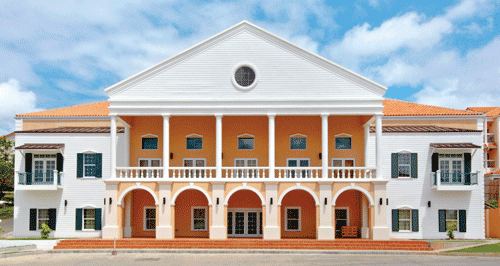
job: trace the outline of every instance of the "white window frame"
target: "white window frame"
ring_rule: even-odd
[[[49,226],[50,220],[50,215],[48,207],[47,209],[37,209],[37,230],[41,230],[43,228],[40,228],[40,227],[43,222],[42,223],[39,221],[46,221],[46,225]],[[44,210],[47,212],[47,218],[40,219],[40,211],[41,211]]]
[[[185,136],[186,138],[186,150],[203,150],[203,136],[195,133],[193,133]],[[201,149],[188,149],[187,144],[187,139],[189,138],[201,138],[202,140],[202,145]]]
[[[36,161],[40,161],[42,162],[42,166],[43,180],[42,182],[47,182],[47,174],[46,176],[47,170],[47,162],[49,161],[53,161],[55,166],[54,170],[57,170],[57,153],[35,153],[37,154],[33,154],[32,163],[32,182],[34,182],[35,178],[35,167]],[[41,155],[45,156],[42,158],[36,158],[34,157],[39,156]],[[52,157],[44,157],[47,156],[47,155]],[[56,178],[54,175],[52,178]],[[51,156],[55,155],[55,157]]]
[[[346,210],[347,213],[346,226],[350,226],[350,218],[349,213],[350,215],[349,207],[335,207],[334,211],[335,212],[335,210]],[[335,220],[337,220],[336,217]],[[333,214],[335,215],[335,213]]]
[[[191,231],[206,231],[208,230],[208,226],[207,221],[208,223],[207,215],[208,217],[208,207],[206,206],[192,206],[191,209]],[[203,229],[195,229],[194,226],[194,210],[196,209],[204,209],[205,211],[205,215],[204,220],[205,228]]]
[[[160,166],[154,166],[157,167],[162,167],[162,159],[160,158],[138,158],[137,165],[139,168],[140,166],[140,162],[141,160],[145,160],[148,161],[148,166],[146,167],[152,167],[151,165],[153,160],[159,160]]]
[[[240,135],[237,136],[237,146],[238,150],[243,150],[241,151],[250,150],[255,150],[255,136],[247,133]],[[239,144],[239,142],[240,138],[253,139],[253,148],[251,149],[240,149]]]
[[[459,215],[459,210],[455,209],[445,209],[445,227],[446,231],[449,229],[447,227],[448,221],[456,221],[456,224],[454,232],[458,232],[459,230],[459,225],[460,227],[459,220],[460,220]],[[456,220],[448,220],[447,213],[448,211],[452,211],[456,212]]]
[[[95,221],[96,215],[95,208],[90,208],[91,207],[87,208],[82,208],[82,231],[95,231]],[[89,220],[94,220],[94,228],[90,229],[85,229],[85,220]],[[94,218],[92,219],[88,218],[86,219],[85,216],[85,210],[94,210]]]
[[[258,158],[234,158],[234,167],[239,167],[243,168],[250,167],[258,167]],[[243,169],[242,170],[238,170],[237,169],[233,170],[233,176],[236,177],[249,177],[247,176],[255,177],[258,171],[259,170],[251,170],[247,171]],[[244,166],[237,166],[236,163],[237,160],[243,160],[244,162]],[[251,161],[249,160],[254,160],[256,161],[256,165],[254,166],[248,166],[248,161]]]
[[[207,167],[206,164],[206,158],[183,158],[183,163],[182,167],[186,167],[183,165],[185,165],[185,161],[188,160],[192,160],[193,162],[193,166],[191,167],[197,167],[196,164],[196,160],[203,160],[204,162],[204,166],[201,167]]]
[[[441,161],[448,161],[448,167],[449,165],[448,172],[449,174],[453,173],[453,161],[460,161],[461,165],[461,183],[464,183],[465,181],[464,157],[463,153],[439,153],[438,160],[438,169],[441,170],[442,173],[444,171],[441,168]],[[449,157],[450,158],[442,158],[441,155],[445,155],[446,154],[461,155],[461,157],[457,157],[453,158]],[[448,178],[451,180],[452,179],[451,174]],[[449,183],[454,183],[450,181]]]
[[[228,208],[227,212],[232,214],[232,234],[228,234],[229,237],[262,237],[262,233],[261,235],[260,232],[261,230],[263,233],[263,228],[259,227],[262,222],[260,218],[262,214],[262,209],[258,208]],[[250,213],[251,212],[257,212],[257,234],[248,234],[248,213]],[[244,214],[244,229],[245,233],[243,234],[236,234],[235,231],[236,223],[235,219],[236,215],[234,214],[237,212],[243,212]]]
[[[353,162],[353,167],[356,167],[355,158],[333,158],[332,157],[331,162],[332,167],[336,167],[334,165],[334,161],[337,160],[343,161],[342,162],[342,166],[339,167],[346,167],[345,165],[345,161],[350,160],[354,161]]]
[[[155,216],[154,218],[155,222],[155,226],[157,226],[156,221],[156,217],[157,215],[156,211],[156,207],[144,207],[143,216],[143,231],[155,231],[156,229],[157,228],[151,229],[147,229],[147,219],[148,221],[146,214],[148,209],[154,209],[155,211]]]
[[[407,151],[399,151],[398,153],[397,151],[398,157],[398,178],[399,178],[406,179],[404,178],[410,179],[411,177],[412,170],[411,161],[411,152]],[[399,154],[406,154],[410,156],[410,163],[408,164],[401,164],[401,166],[409,166],[409,176],[400,176],[399,173],[399,165],[400,167],[399,158]]]
[[[285,221],[285,231],[290,232],[300,232],[301,230],[301,206],[292,206],[288,207],[285,207],[285,211],[284,215]],[[298,222],[298,230],[296,229],[288,229],[288,221],[289,219],[287,214],[289,209],[298,209],[298,215],[299,213]],[[291,218],[290,220],[292,220]]]
[[[98,153],[93,151],[92,151],[82,152],[83,156],[83,163],[82,161],[83,174],[82,178],[88,178],[93,179],[97,177],[95,176],[86,176],[85,166],[87,165],[85,162],[85,156],[90,155],[88,154],[92,154],[94,155]],[[96,164],[93,164],[94,167],[96,167]],[[92,166],[92,164],[87,164],[90,166]],[[102,162],[101,163],[102,165]]]
[[[153,134],[149,133],[148,134],[142,135],[141,138],[141,150],[148,150],[146,151],[153,150],[158,150],[159,148],[159,140],[158,135]],[[157,140],[157,148],[155,149],[144,149],[142,143],[144,138],[156,138]]]
[[[289,136],[289,146],[290,150],[307,150],[307,135],[302,134],[298,133],[294,134]],[[306,140],[306,147],[303,149],[292,149],[292,138],[296,138],[298,137],[305,138]]]
[[[397,232],[412,232],[412,209],[408,208],[398,208],[398,225],[399,231]],[[409,221],[409,230],[401,230],[400,221],[403,221],[401,220],[408,221]],[[400,211],[409,211],[409,218],[407,219],[401,219]]]
[[[352,150],[352,144],[353,146],[352,139],[352,135],[345,133],[340,133],[342,134],[338,134],[333,137],[335,137],[334,142],[334,149],[337,150]],[[348,149],[337,149],[336,143],[336,139],[338,138],[350,138],[351,140],[351,147]]]

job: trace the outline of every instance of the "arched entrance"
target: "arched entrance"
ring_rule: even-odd
[[[202,191],[195,189],[188,189],[183,191],[174,198],[175,208],[174,212],[175,220],[175,237],[184,237],[207,238],[209,237],[209,223],[210,219],[209,214],[210,213],[209,202],[206,195]]]
[[[334,199],[333,203],[335,207],[334,209],[335,229],[335,238],[341,238],[345,237],[356,238],[369,238],[369,205],[373,205],[373,201],[370,195],[367,196],[366,191],[355,189],[347,189],[338,192]]]
[[[296,189],[290,191],[284,195],[281,201],[281,238],[310,238],[314,239],[317,238],[316,219],[316,200],[308,191],[301,189]]]
[[[123,217],[124,230],[123,235],[125,237],[155,237],[156,233],[157,215],[157,210],[155,198],[151,194],[149,191],[142,189],[133,189],[126,193],[121,199],[125,211]]]
[[[253,191],[249,190],[239,190],[229,195],[227,207],[227,237],[262,237],[263,224],[262,205],[263,205],[261,197]]]

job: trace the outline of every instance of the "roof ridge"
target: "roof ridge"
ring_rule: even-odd
[[[468,113],[481,115],[480,113],[473,111],[464,109],[460,109],[448,107],[438,106],[426,104],[419,103],[407,101],[396,99],[385,98],[384,100],[396,101],[403,102],[411,104],[419,105],[424,106],[436,108],[439,108],[451,110],[468,112]]]

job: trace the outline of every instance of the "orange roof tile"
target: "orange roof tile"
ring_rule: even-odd
[[[427,116],[450,115],[479,115],[481,114],[472,111],[449,108],[443,107],[433,106],[415,103],[398,100],[388,99],[383,100],[384,109],[383,110],[384,116]]]
[[[78,105],[47,110],[43,111],[29,113],[19,114],[15,117],[48,117],[71,116],[108,116],[109,112],[109,102],[107,101],[98,102]]]
[[[498,168],[485,174],[484,175],[484,176],[495,175],[500,175],[500,168]]]
[[[497,108],[491,111],[486,113],[486,116],[489,117],[495,117],[500,115],[500,108]]]
[[[469,107],[465,110],[468,110],[481,113],[486,113],[498,108],[499,107]]]

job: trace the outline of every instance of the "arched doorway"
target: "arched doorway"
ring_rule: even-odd
[[[230,195],[229,194],[227,209],[227,237],[262,237],[263,224],[262,205],[262,200],[260,196],[253,191],[249,190],[239,190]]]
[[[124,202],[123,205],[125,210],[123,215],[124,231],[123,233],[124,237],[156,237],[157,213],[157,209],[155,199],[148,190],[140,189],[133,189],[127,193],[123,198]]]
[[[364,192],[354,189],[348,189],[338,193],[334,199],[333,203],[335,206],[334,210],[335,228],[335,238],[341,238],[345,237],[356,238],[369,238],[369,207],[372,203],[372,199],[367,197]]]
[[[175,236],[180,238],[184,237],[207,238],[209,237],[209,223],[210,219],[209,214],[210,213],[209,202],[206,195],[201,191],[194,189],[188,189],[183,191],[174,199],[175,206],[174,210],[175,220]]]
[[[316,200],[308,191],[300,189],[290,190],[281,200],[281,238],[309,238],[313,239],[317,238],[316,219]]]

